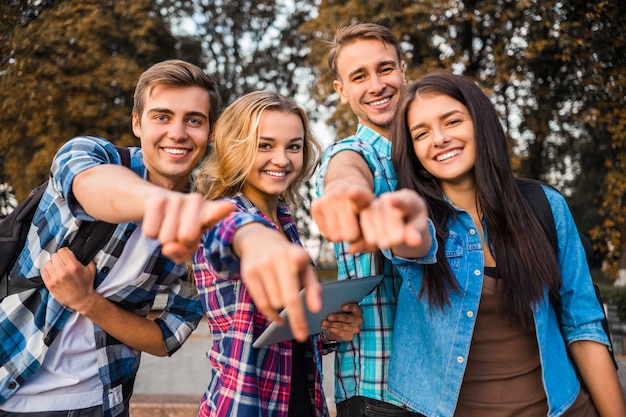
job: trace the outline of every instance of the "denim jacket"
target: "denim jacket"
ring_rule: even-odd
[[[450,304],[441,309],[435,308],[431,310],[427,299],[418,299],[423,273],[423,264],[436,262],[433,253],[416,260],[409,260],[397,257],[392,258],[403,279],[398,301],[393,350],[390,367],[389,382],[390,391],[412,409],[429,417],[452,417],[455,411],[472,339],[474,324],[480,301],[484,266],[481,239],[471,217],[466,211],[457,208],[457,218],[449,221],[449,236],[445,244],[446,256],[460,287],[459,294],[450,293]],[[557,230],[559,250],[559,266],[562,277],[561,294],[563,330],[568,343],[579,340],[591,340],[608,345],[609,341],[601,326],[602,310],[597,302],[583,247],[575,224],[564,198],[554,190],[543,187],[551,206]],[[550,416],[559,416],[574,403],[579,393],[580,385],[568,356],[555,313],[546,290],[544,299],[533,308],[533,312],[541,363],[543,384],[546,392]]]

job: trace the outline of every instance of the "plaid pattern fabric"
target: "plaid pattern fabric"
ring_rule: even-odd
[[[72,181],[78,173],[93,166],[110,163],[122,164],[113,145],[104,139],[91,137],[78,137],[64,145],[53,161],[50,182],[33,221],[26,244],[10,276],[20,275],[29,278],[38,276],[40,269],[49,257],[72,238],[82,221],[93,220],[78,205],[71,192]],[[56,301],[44,287],[8,296],[0,305],[0,403],[5,401],[39,369],[48,349],[68,318],[70,311]],[[156,295],[166,289],[169,293],[167,306],[156,322],[164,334],[164,345],[170,355],[177,350],[196,327],[202,316],[202,307],[193,285],[181,279],[186,273],[186,266],[175,264],[156,250],[145,265],[142,273],[133,283],[107,298],[126,310],[142,316],[147,316]],[[106,334],[102,329],[94,325],[99,373],[103,386],[103,408],[105,416],[115,416],[124,411],[123,398],[129,398],[140,359],[140,352],[132,349]],[[136,224],[119,224],[112,238],[94,258],[97,267],[96,285],[103,282],[120,255],[126,242],[136,228]],[[144,179],[147,175],[140,148],[131,148],[131,168]]]
[[[352,341],[339,344],[336,354],[336,367],[335,391],[336,403],[355,396],[364,396],[402,406],[400,402],[391,396],[387,387],[388,375],[388,367],[391,351],[397,296],[401,283],[401,279],[389,261],[379,253],[351,255],[348,251],[349,245],[345,243],[335,244],[335,249],[338,265],[338,279],[357,279],[380,273],[384,273],[384,279],[374,292],[366,297],[360,304],[363,310],[363,324],[360,332]],[[391,142],[371,129],[360,124],[355,135],[333,143],[323,153],[321,165],[316,177],[316,189],[318,196],[323,194],[325,175],[332,157],[341,151],[351,151],[359,153],[367,162],[374,178],[374,195],[395,190],[397,182],[391,161]]]
[[[245,286],[241,281],[239,260],[232,250],[233,235],[238,228],[251,222],[259,222],[276,229],[278,228],[267,218],[241,193],[230,200],[236,204],[237,210],[205,234],[193,261],[195,278],[202,303],[205,309],[214,344],[207,354],[212,364],[210,382],[199,409],[199,416],[278,417],[287,417],[288,413],[291,378],[292,340],[255,349],[251,345],[269,324],[255,307]],[[313,365],[309,371],[310,394],[316,417],[329,416],[322,387],[321,364],[322,346],[321,339],[317,334],[308,339],[307,359]],[[278,218],[289,240],[300,245],[295,224],[285,205],[281,204],[278,211]]]

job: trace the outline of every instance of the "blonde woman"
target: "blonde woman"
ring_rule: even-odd
[[[304,311],[298,293],[301,287],[307,287],[307,304],[313,310],[319,309],[320,287],[310,257],[300,244],[298,233],[288,208],[300,202],[298,190],[303,181],[309,178],[318,161],[321,146],[311,133],[306,113],[289,99],[270,91],[260,91],[245,95],[228,107],[218,120],[214,134],[215,144],[213,151],[200,169],[195,188],[208,199],[225,199],[236,204],[236,211],[213,228],[204,237],[193,261],[194,274],[214,343],[208,354],[212,365],[210,382],[199,409],[199,416],[328,416],[321,380],[322,335],[309,336],[306,328],[297,324]],[[345,306],[345,313],[331,315],[324,323],[324,336],[330,340],[349,340],[358,332],[361,321],[361,309],[355,304]],[[292,340],[254,349],[251,345],[269,324],[269,320],[280,320],[278,313],[282,307],[289,307],[293,333],[297,340]]]

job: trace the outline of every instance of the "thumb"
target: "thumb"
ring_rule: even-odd
[[[308,308],[311,312],[316,313],[320,311],[322,307],[322,287],[317,276],[313,267],[310,264],[309,267],[305,270],[304,275],[302,280],[302,284],[305,290],[305,301]]]
[[[374,194],[370,190],[363,188],[356,188],[348,190],[347,195],[355,206],[357,212],[359,212],[370,204],[375,198]]]
[[[95,262],[93,260],[89,262],[86,267],[91,275],[91,276],[95,276],[96,270],[97,269],[96,266]]]
[[[231,202],[227,201],[209,201],[204,211],[204,216],[202,224],[205,231],[213,226],[236,209],[235,205]]]

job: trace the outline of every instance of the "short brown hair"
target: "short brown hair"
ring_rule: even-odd
[[[399,63],[401,60],[401,50],[399,41],[389,28],[375,23],[359,23],[350,25],[338,27],[334,40],[330,42],[331,48],[328,55],[328,67],[335,77],[339,79],[337,71],[337,58],[343,46],[359,40],[378,40],[387,45],[391,45],[396,51]]]
[[[144,108],[146,94],[149,94],[156,86],[163,85],[175,87],[192,87],[196,86],[205,89],[209,95],[209,125],[211,130],[217,119],[220,108],[220,98],[218,89],[216,83],[201,69],[195,65],[181,60],[167,60],[158,63],[147,69],[140,77],[135,90],[134,97],[133,114],[137,114],[141,118]]]

